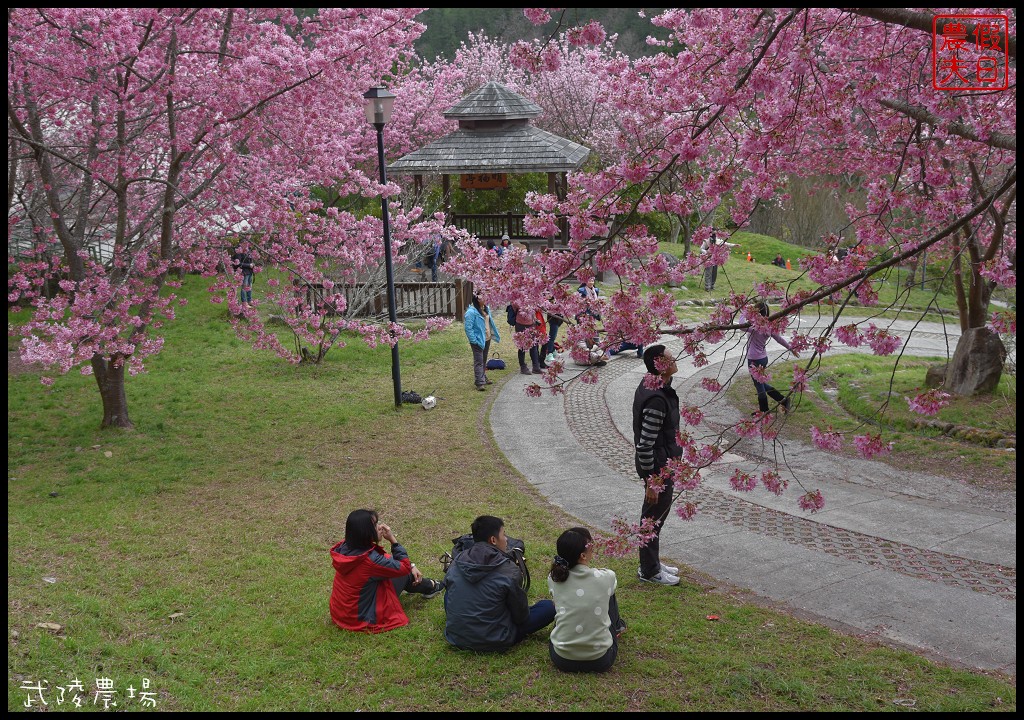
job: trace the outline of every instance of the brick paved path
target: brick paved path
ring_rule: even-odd
[[[965,588],[1015,601],[1016,573],[1013,569],[912,546],[837,527],[763,507],[708,487],[706,483],[695,491],[688,493],[687,498],[699,504],[701,513],[727,524],[841,558],[927,580]],[[582,447],[616,471],[638,483],[634,470],[632,438],[623,437],[613,421],[604,395],[609,383],[636,365],[623,359],[618,359],[598,371],[598,384],[571,383],[565,397],[565,412],[569,428]]]

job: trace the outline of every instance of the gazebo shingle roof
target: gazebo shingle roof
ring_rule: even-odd
[[[488,173],[567,172],[578,169],[589,155],[589,148],[530,125],[528,120],[543,112],[536,104],[495,82],[489,82],[463,99],[443,115],[447,118],[459,119],[460,128],[438,140],[395,161],[388,166],[388,171],[401,174],[465,174]]]
[[[529,119],[543,114],[542,109],[530,100],[513,92],[503,85],[493,81],[487,83],[463,99],[443,114],[446,119],[472,119],[476,120],[487,119],[498,120]]]

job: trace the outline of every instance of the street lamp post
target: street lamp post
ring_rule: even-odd
[[[395,96],[382,87],[372,87],[364,94],[366,118],[376,129],[380,184],[385,185],[387,181],[384,158],[383,129],[390,118]],[[387,196],[381,195],[381,203],[389,320],[392,325],[397,324],[396,306],[391,247],[389,211]],[[392,374],[394,390],[394,398],[396,409],[402,405],[399,351],[398,345],[396,341],[392,346]]]

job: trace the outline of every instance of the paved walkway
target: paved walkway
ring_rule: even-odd
[[[1016,674],[1016,494],[989,492],[931,475],[900,472],[880,462],[837,457],[808,444],[787,443],[784,448],[746,439],[726,454],[720,470],[708,473],[701,488],[687,496],[701,505],[698,517],[685,523],[673,514],[662,533],[662,557],[784,606],[799,615],[958,665]],[[489,414],[497,444],[513,465],[554,504],[593,527],[609,531],[613,516],[638,521],[642,487],[634,471],[630,412],[633,393],[645,371],[642,361],[627,352],[600,369],[596,386],[573,382],[563,396],[526,397],[523,388],[534,380],[515,373],[502,385]],[[744,338],[736,336],[715,346],[709,365],[698,370],[683,361],[674,386],[688,403],[706,403],[706,442],[721,441],[721,432],[741,417],[721,396],[713,397],[698,386],[704,376],[750,383],[742,358]],[[891,328],[904,338],[908,355],[946,355],[946,342],[955,347],[957,328],[895,321]],[[732,491],[727,478],[736,466],[749,472],[771,466],[776,457],[791,487],[780,498],[760,488],[749,494]],[[795,503],[802,489],[822,489],[826,508],[812,515],[800,511]],[[677,339],[666,335],[661,341],[676,351],[682,348]]]

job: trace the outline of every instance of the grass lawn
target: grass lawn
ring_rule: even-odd
[[[343,632],[329,621],[328,602],[333,574],[328,549],[341,538],[346,514],[357,507],[377,508],[427,575],[439,576],[438,558],[482,512],[504,516],[509,534],[525,540],[534,581],[531,601],[547,594],[544,579],[558,533],[575,522],[544,501],[497,452],[485,418],[490,396],[473,388],[471,356],[460,324],[424,344],[400,346],[403,387],[441,398],[435,411],[393,406],[389,348],[368,349],[360,343],[332,351],[322,366],[291,366],[234,338],[223,307],[207,303],[202,278],[188,277],[184,291],[191,301],[167,329],[165,350],[128,384],[129,409],[136,428],[131,432],[100,431],[101,408],[93,378],[70,374],[45,389],[33,373],[8,371],[8,709],[23,710],[29,684],[48,683],[48,709],[56,709],[57,689],[79,679],[90,708],[100,679],[111,678],[120,710],[143,707],[125,694],[148,681],[159,711],[302,711],[709,711],[894,710],[957,711],[1016,710],[1015,678],[954,669],[766,609],[748,598],[685,579],[681,588],[668,589],[631,582],[636,560],[607,560],[620,577],[619,604],[628,627],[615,668],[604,676],[570,676],[553,670],[544,633],[501,655],[476,655],[454,651],[443,640],[442,599],[404,598],[410,626],[376,636]]]
[[[715,290],[705,292],[702,274],[689,278],[675,292],[676,298],[683,303],[708,304],[723,300],[733,292],[747,294],[756,283],[775,283],[787,296],[816,287],[799,267],[798,259],[815,255],[810,249],[789,244],[767,236],[740,230],[733,233],[728,240],[736,245],[727,264],[719,268]],[[911,289],[906,289],[907,269],[891,268],[873,277],[874,286],[878,294],[878,305],[863,309],[855,299],[849,303],[848,313],[855,315],[869,313],[874,317],[888,317],[919,318],[929,321],[941,321],[938,308],[956,308],[951,279],[938,274],[930,275],[924,287],[916,285]],[[1015,307],[1015,290],[998,290],[993,296],[994,301]],[[680,256],[684,248],[682,244],[659,243],[660,251]],[[791,269],[776,267],[770,263],[777,253],[791,260]],[[684,320],[694,320],[703,317],[700,309],[684,313]],[[956,313],[946,310],[946,322],[956,323]],[[755,262],[746,261],[748,251]],[[778,310],[778,302],[772,302],[773,309]],[[999,309],[994,303],[992,311]]]
[[[782,439],[808,440],[809,427],[832,428],[849,439],[858,434],[881,434],[886,441],[894,441],[893,453],[878,456],[876,460],[912,471],[924,471],[990,489],[1015,491],[1016,484],[1016,451],[1007,447],[1008,442],[1015,446],[1016,422],[1016,377],[1005,373],[995,393],[967,398],[954,398],[936,415],[930,418],[911,411],[906,400],[923,392],[925,374],[930,365],[945,363],[943,358],[903,357],[894,372],[893,359],[864,354],[837,354],[825,357],[809,383],[808,390],[795,400],[782,428]],[[729,400],[744,413],[757,411],[756,392],[744,370],[728,390]],[[793,362],[782,362],[770,368],[771,384],[784,393],[792,380]],[[842,452],[856,456],[856,451],[847,441]]]

